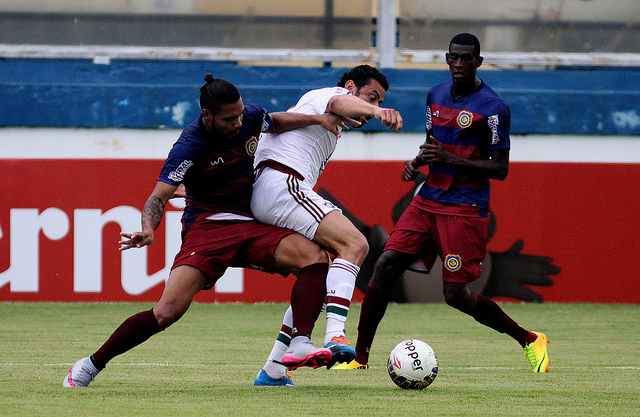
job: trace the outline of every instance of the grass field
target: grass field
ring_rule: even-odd
[[[127,316],[152,306],[148,304],[110,304],[0,303],[0,416],[333,416],[520,416],[640,416],[640,305],[556,304],[501,304],[504,309],[525,327],[546,332],[550,338],[550,373],[533,374],[518,344],[509,338],[484,327],[464,315],[442,304],[390,305],[373,346],[370,370],[346,371],[301,368],[293,373],[297,387],[253,387],[253,378],[264,362],[280,325],[285,305],[195,304],[180,322],[135,349],[113,360],[87,389],[61,389],[61,382],[73,362],[92,353]],[[440,358],[440,371],[433,385],[422,391],[404,391],[392,384],[385,367],[387,355],[396,343],[409,337],[428,341]],[[347,329],[355,343],[359,305],[352,306]],[[323,318],[313,339],[317,344],[321,343],[324,326]]]

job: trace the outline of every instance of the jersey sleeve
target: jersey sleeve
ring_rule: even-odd
[[[246,125],[248,121],[260,122],[260,131],[265,132],[269,131],[273,126],[273,122],[268,111],[259,105],[247,103],[245,106],[244,117],[246,120],[242,123]]]
[[[174,186],[180,185],[187,171],[194,163],[194,156],[187,148],[180,140],[174,144],[161,170],[158,180]]]
[[[511,116],[509,107],[501,100],[497,100],[487,114],[486,121],[487,127],[491,133],[491,140],[489,145],[491,149],[510,149],[510,120]]]
[[[432,117],[431,106],[431,93],[429,92],[427,96],[426,102],[425,117],[426,122],[425,126],[425,130],[427,135],[427,139],[432,133],[433,129]]]
[[[302,96],[296,105],[287,111],[313,115],[320,115],[325,113],[329,102],[332,97],[338,95],[344,95],[349,94],[349,90],[341,87],[332,87],[328,88],[323,88],[309,91]]]

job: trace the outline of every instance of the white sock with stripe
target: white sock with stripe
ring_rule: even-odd
[[[268,375],[274,378],[279,378],[285,376],[287,371],[285,366],[281,364],[282,359],[291,342],[291,328],[293,324],[292,309],[290,305],[284,315],[282,326],[269,356],[263,368]]]
[[[356,277],[360,269],[358,266],[342,258],[336,258],[330,267],[327,276],[327,325],[324,342],[325,346],[334,336],[344,336],[344,329],[353,293],[355,287]]]

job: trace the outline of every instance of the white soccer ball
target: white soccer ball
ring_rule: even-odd
[[[437,376],[438,370],[438,359],[433,349],[426,343],[422,341],[414,339],[407,339],[396,345],[389,355],[388,360],[387,367],[389,375],[395,384],[404,389],[420,390],[425,388],[431,384]]]

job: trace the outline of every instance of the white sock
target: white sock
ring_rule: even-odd
[[[336,258],[329,269],[327,276],[327,325],[324,342],[325,344],[329,343],[332,337],[345,335],[344,327],[347,317],[353,292],[355,287],[356,277],[360,269],[358,266],[342,258]]]
[[[282,359],[286,351],[289,347],[291,343],[291,328],[293,323],[291,306],[290,305],[285,314],[283,320],[283,324],[272,349],[263,368],[268,375],[274,378],[279,378],[285,376],[287,370],[285,366],[281,364]]]

